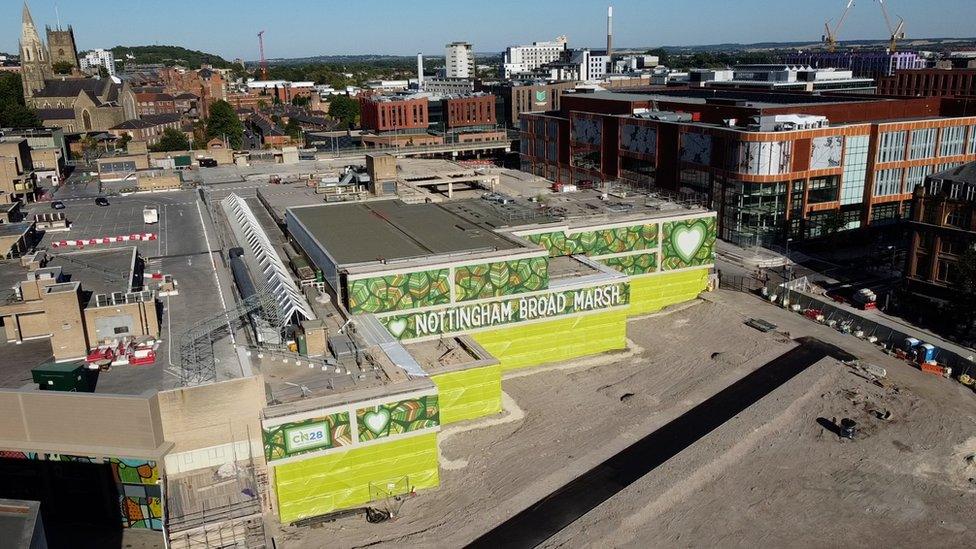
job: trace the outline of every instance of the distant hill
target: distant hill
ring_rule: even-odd
[[[230,68],[232,64],[218,55],[200,51],[192,50],[177,46],[155,45],[151,46],[117,46],[111,49],[116,59],[126,63],[147,64],[182,65],[191,68],[197,68],[202,64],[208,63],[217,68]],[[135,59],[129,59],[130,54]]]

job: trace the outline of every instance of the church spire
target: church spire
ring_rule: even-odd
[[[25,99],[31,99],[35,91],[44,88],[44,80],[53,74],[47,49],[41,39],[34,24],[27,2],[25,0],[23,9],[22,28],[20,47],[23,83]]]
[[[32,18],[27,1],[25,1],[23,5],[22,18],[22,22],[25,27],[29,25],[30,27],[34,27],[33,19]]]

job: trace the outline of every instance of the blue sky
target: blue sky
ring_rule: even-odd
[[[587,0],[263,0],[33,0],[29,3],[37,26],[56,25],[55,4],[59,8],[63,24],[72,23],[80,49],[121,45],[168,44],[213,52],[230,59],[240,57],[250,60],[258,58],[256,32],[264,29],[268,57],[298,57],[314,55],[376,53],[409,55],[419,51],[443,55],[443,44],[459,39],[474,43],[476,51],[498,51],[511,44],[550,39],[566,33],[572,46],[599,47],[605,43],[606,2]],[[819,40],[825,18],[838,18],[846,0],[615,0],[615,46],[624,47],[770,41]],[[908,37],[976,36],[976,0],[887,0],[891,13],[906,18]],[[876,0],[858,0],[841,34],[841,39],[883,38],[888,34]],[[0,0],[0,51],[15,51],[20,33],[21,0]]]

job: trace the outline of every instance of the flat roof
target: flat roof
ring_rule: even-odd
[[[745,106],[756,108],[768,108],[784,106],[794,106],[867,102],[872,101],[892,101],[892,99],[881,97],[868,97],[849,95],[834,95],[828,96],[812,94],[782,93],[754,90],[738,90],[703,88],[702,89],[672,90],[659,90],[643,92],[639,90],[632,90],[625,92],[602,91],[566,94],[562,97],[590,97],[602,100],[633,102],[664,101],[692,104],[707,104],[708,100],[739,101],[745,102]]]
[[[331,256],[340,265],[386,260],[401,260],[464,252],[491,251],[519,248],[519,244],[469,221],[434,203],[407,204],[397,199],[367,202],[297,207],[288,209],[291,213]]]
[[[23,236],[33,226],[33,222],[19,222],[15,223],[0,223],[0,238],[4,238],[16,236]]]
[[[131,292],[136,248],[131,246],[101,250],[91,250],[62,253],[48,253],[47,267],[60,266],[64,274],[73,282],[80,282],[84,294],[89,294],[89,301],[97,294],[111,294],[115,292]]]

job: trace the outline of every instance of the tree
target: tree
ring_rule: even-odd
[[[360,115],[360,106],[358,101],[345,95],[332,95],[329,100],[329,115],[333,118],[338,120],[345,126],[353,125],[357,123]]]
[[[127,132],[123,132],[119,139],[118,138],[117,144],[118,148],[125,149],[127,148],[127,146],[132,139],[132,136]]]
[[[292,98],[291,103],[293,106],[302,107],[307,107],[311,102],[311,98],[306,96],[296,96]]]
[[[52,65],[53,72],[58,75],[70,75],[72,72],[74,67],[70,62],[66,61],[58,61]]]
[[[959,323],[958,330],[963,337],[968,337],[976,327],[976,249],[969,247],[959,260],[955,286],[958,291],[958,299],[954,300],[952,308],[954,309],[953,314]]]
[[[297,140],[301,139],[303,134],[302,129],[298,121],[293,118],[289,118],[289,120],[285,126],[284,129],[287,135],[293,139]]]
[[[210,115],[207,124],[207,139],[218,138],[227,140],[230,145],[233,149],[241,149],[243,145],[243,125],[232,107],[227,101],[219,100],[213,103],[210,108]]]
[[[180,151],[188,151],[190,148],[190,143],[188,137],[182,131],[171,128],[166,128],[161,138],[157,144],[152,146],[151,150],[157,152]]]
[[[98,74],[100,78],[107,78],[110,76],[108,71],[106,67],[100,65],[98,68]]]
[[[33,110],[26,106],[23,94],[21,77],[18,73],[4,72],[0,76],[0,127],[9,127],[19,129],[40,127],[41,124]]]

